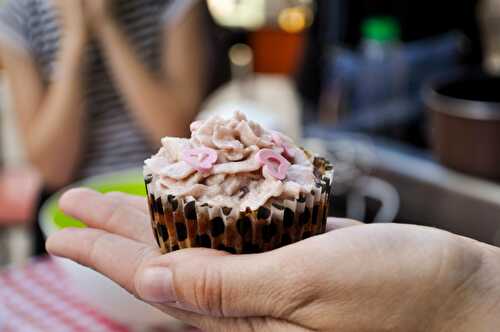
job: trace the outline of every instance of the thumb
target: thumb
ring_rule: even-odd
[[[295,299],[303,298],[301,291],[308,287],[294,287],[302,273],[294,273],[289,265],[289,261],[284,256],[291,257],[287,252],[293,249],[283,249],[267,253],[252,255],[230,255],[213,250],[195,249],[183,250],[160,257],[137,272],[135,283],[136,293],[142,300],[158,304],[175,307],[190,312],[217,317],[251,317],[268,316],[279,317],[294,306],[301,306],[298,302],[291,300],[288,294],[292,294]]]

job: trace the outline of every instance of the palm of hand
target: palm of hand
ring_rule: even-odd
[[[48,248],[52,253],[73,259],[106,275],[140,298],[156,306],[168,314],[209,331],[323,331],[424,330],[431,331],[436,322],[428,319],[444,305],[457,287],[472,277],[479,267],[480,258],[466,250],[466,241],[445,232],[413,226],[381,225],[347,227],[274,251],[256,255],[234,256],[212,250],[192,249],[161,255],[154,242],[144,200],[120,194],[102,195],[85,190],[77,190],[66,194],[61,201],[62,208],[68,213],[86,222],[91,228],[82,230],[65,230],[49,239]],[[331,226],[339,228],[354,223],[333,220]]]

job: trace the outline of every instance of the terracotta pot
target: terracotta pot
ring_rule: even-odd
[[[442,164],[462,172],[477,176],[496,180],[500,179],[500,78],[483,77],[465,77],[455,80],[434,85],[426,90],[425,97],[425,103],[431,114],[432,134],[432,143],[435,155]]]
[[[255,71],[259,73],[294,75],[303,56],[305,41],[305,33],[288,33],[279,29],[265,28],[250,34],[250,45],[254,51],[255,63]]]

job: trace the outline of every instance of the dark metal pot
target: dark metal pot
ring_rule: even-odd
[[[444,165],[462,172],[477,176],[496,180],[500,179],[500,78],[486,77],[465,77],[448,82],[435,84],[425,91],[425,103],[431,114],[432,135],[432,143],[434,152],[439,161]]]

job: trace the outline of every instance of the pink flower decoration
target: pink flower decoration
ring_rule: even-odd
[[[272,137],[273,142],[279,147],[283,148],[285,156],[285,157],[290,158],[294,158],[296,154],[295,149],[291,147],[285,142],[284,141],[279,133],[275,132],[273,132],[271,137]]]
[[[206,172],[211,170],[216,162],[218,158],[217,152],[215,150],[208,148],[194,148],[192,149],[188,149],[183,152],[183,161],[184,161],[199,172]]]
[[[284,180],[291,165],[289,161],[279,154],[270,149],[263,149],[258,152],[256,156],[257,161],[262,165],[265,171],[275,178],[279,180]]]

